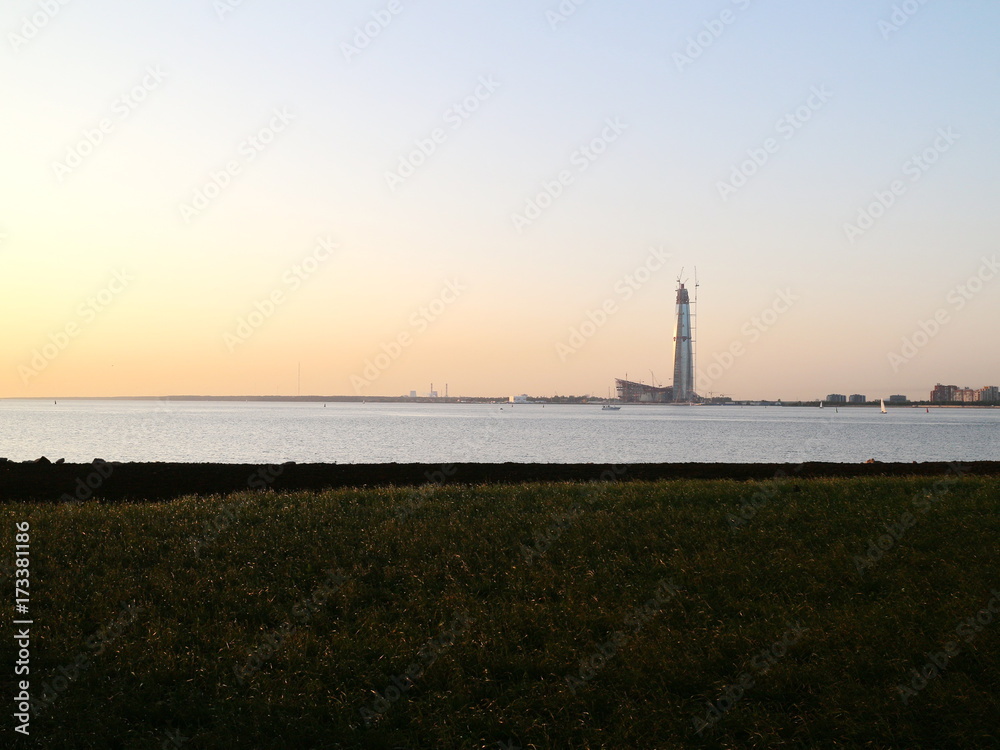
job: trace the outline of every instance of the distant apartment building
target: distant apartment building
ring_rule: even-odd
[[[993,403],[1000,402],[1000,397],[997,386],[986,386],[978,389],[938,384],[931,390],[931,402],[948,403],[976,403],[980,402]]]
[[[826,400],[831,403],[847,403],[847,396],[843,394],[827,394]]]
[[[888,403],[896,403],[894,404],[904,403],[908,402],[908,398],[904,395],[897,394],[893,395],[890,395],[888,399]]]
[[[955,392],[960,389],[954,385],[943,385],[939,383],[935,385],[931,392],[930,397],[931,402],[944,403],[955,401]]]
[[[861,394],[853,394],[848,397],[848,402],[854,404],[862,404],[867,402],[866,396]]]

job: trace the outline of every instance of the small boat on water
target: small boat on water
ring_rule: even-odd
[[[886,414],[887,412],[886,405],[885,407],[884,399],[880,399],[880,410],[882,414]]]
[[[605,403],[602,407],[602,410],[611,411],[615,411],[620,410],[620,406],[611,404],[610,395],[610,388],[608,394],[608,398]]]

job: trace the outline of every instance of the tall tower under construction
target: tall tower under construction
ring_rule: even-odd
[[[676,292],[676,325],[673,385],[664,387],[657,386],[651,381],[650,385],[621,378],[616,378],[616,389],[618,398],[627,403],[650,402],[663,403],[694,403],[701,400],[694,390],[694,376],[695,372],[694,347],[695,321],[691,306],[692,302],[684,282],[678,276],[678,286]],[[694,289],[696,306],[698,282],[695,274]]]
[[[673,390],[673,402],[692,402],[694,394],[693,386],[694,377],[691,314],[689,293],[683,282],[678,281],[676,301],[676,313],[677,323],[675,339]]]

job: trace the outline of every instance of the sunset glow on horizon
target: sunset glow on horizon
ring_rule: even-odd
[[[617,376],[669,385],[673,369],[674,301],[678,278],[697,288],[697,391],[741,399],[817,399],[831,392],[924,398],[937,381],[976,388],[1000,383],[1000,271],[996,199],[1000,185],[1000,9],[993,3],[760,3],[749,0],[623,6],[589,0],[436,6],[399,0],[321,4],[188,0],[152,7],[99,0],[66,4],[15,0],[1,14],[4,104],[0,183],[0,398],[193,395],[399,395],[448,388],[451,396],[606,394]]]

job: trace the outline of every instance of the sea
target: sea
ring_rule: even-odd
[[[522,462],[585,463],[726,462],[755,463],[817,461],[838,462],[888,462],[1000,460],[1000,409],[892,407],[883,415],[876,406],[835,408],[762,406],[623,405],[619,411],[603,410],[600,404],[475,404],[134,400],[32,400],[0,399],[0,457],[15,461],[62,458],[73,464],[99,459],[128,462],[309,463],[395,463]]]

